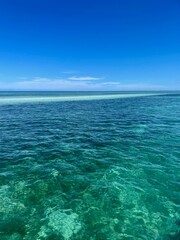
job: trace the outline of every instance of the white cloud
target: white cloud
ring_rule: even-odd
[[[90,77],[85,77],[86,80],[77,80],[72,81],[72,79],[52,79],[46,78],[36,77],[30,80],[23,79],[18,81],[9,83],[1,82],[0,83],[0,90],[29,90],[56,91],[54,90],[61,91],[121,91],[125,90],[129,91],[148,90],[166,90],[167,88],[166,86],[141,83],[136,83],[132,84],[130,83],[126,83],[126,84],[115,81],[108,81],[110,82],[104,81],[99,82],[93,81],[95,79]],[[174,90],[172,89],[174,88],[170,89],[168,90]]]
[[[69,70],[67,71],[63,71],[62,74],[76,74],[81,72],[77,70]]]
[[[95,88],[89,83],[81,81],[73,81],[66,79],[53,79],[36,77],[31,80],[21,80],[14,82],[9,83],[1,82],[0,83],[0,90],[44,90],[54,90],[65,91],[82,90],[86,90],[90,89],[91,90],[95,90]]]
[[[95,80],[99,80],[102,79],[97,77],[93,77],[87,76],[81,77],[71,76],[73,77],[69,77],[68,80],[82,81],[90,81]]]

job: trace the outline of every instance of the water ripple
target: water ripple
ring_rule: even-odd
[[[168,95],[120,99],[111,99],[104,101],[49,102],[36,104],[0,105],[0,163],[1,167],[0,178],[0,240],[40,240],[73,239],[78,240],[82,239],[99,240],[137,239],[158,240],[179,239],[180,203],[180,167],[179,163],[180,155],[180,111],[179,104],[180,95]]]

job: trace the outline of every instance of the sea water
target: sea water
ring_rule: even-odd
[[[175,93],[105,93],[99,92],[95,93],[21,92],[0,92],[0,240],[72,240],[131,240],[135,239],[152,240],[180,239],[180,107],[180,93]]]

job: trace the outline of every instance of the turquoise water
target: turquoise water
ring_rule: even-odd
[[[126,97],[121,93],[27,93],[0,92],[0,240],[69,240],[73,239],[78,240],[130,240],[134,239],[155,240],[180,239],[180,167],[179,163],[180,155],[180,94],[150,93],[126,93]]]
[[[166,93],[160,92],[139,92],[133,93],[135,92],[1,92],[0,95],[0,105],[5,104],[9,104],[30,103],[38,103],[49,102],[70,101],[79,101],[92,100],[117,99],[121,98],[140,97],[145,96],[162,95]]]

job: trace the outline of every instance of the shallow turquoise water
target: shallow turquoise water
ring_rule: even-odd
[[[95,240],[141,239],[153,240],[180,239],[180,167],[179,163],[180,155],[180,94],[172,94],[124,98],[78,101],[63,101],[17,102],[3,102],[0,106],[0,224],[0,240],[6,240],[57,240],[80,239]],[[0,93],[0,99],[5,98],[30,97],[34,96],[42,97],[45,93],[13,93]],[[46,93],[46,97],[59,97],[63,93]],[[74,96],[72,92],[64,95],[69,96]],[[90,93],[83,93],[87,97]]]

